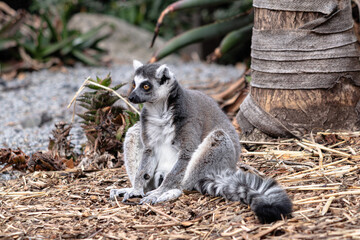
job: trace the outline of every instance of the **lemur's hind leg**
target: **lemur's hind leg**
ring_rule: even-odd
[[[162,191],[161,188],[155,190],[148,193],[148,196],[142,199],[140,203],[150,203],[154,204],[175,199],[182,195],[182,189],[192,190],[197,182],[209,175],[211,173],[216,173],[219,171],[227,170],[235,172],[237,159],[235,159],[235,150],[232,142],[228,134],[221,130],[215,130],[208,135],[198,147],[196,151],[194,152],[188,165],[187,166],[180,188],[166,189],[166,191]],[[220,160],[223,163],[219,163]]]
[[[182,185],[184,189],[192,190],[194,188],[202,193],[206,193],[213,196],[221,196],[232,201],[239,201],[250,206],[262,223],[269,223],[291,215],[292,209],[291,201],[284,190],[272,179],[264,179],[254,174],[244,172],[241,170],[236,170],[236,165],[237,159],[232,143],[227,134],[220,130],[213,132],[206,138],[202,144],[204,148],[198,148],[194,154],[186,170]]]
[[[201,180],[207,177],[211,174],[214,174],[222,172],[227,171],[231,173],[236,171],[236,164],[239,159],[237,159],[235,151],[234,144],[228,134],[222,130],[214,130],[207,136],[199,146],[192,156],[191,160],[188,165],[186,169],[182,184],[182,188],[188,190],[193,190],[196,184]]]
[[[140,165],[140,162],[142,158],[143,146],[141,141],[140,134],[141,129],[140,122],[138,122],[127,131],[124,143],[124,162],[126,169],[126,171],[132,186],[131,188],[111,189],[110,194],[110,199],[114,199],[116,196],[120,196],[130,194],[133,190],[135,180],[135,176]]]

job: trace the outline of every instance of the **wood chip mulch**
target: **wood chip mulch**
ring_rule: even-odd
[[[77,170],[29,173],[14,180],[0,182],[0,238],[7,239],[360,239],[360,131],[351,133],[319,133],[309,140],[282,139],[272,142],[243,142],[243,160],[239,167],[275,178],[287,189],[294,204],[293,218],[270,224],[260,224],[248,207],[236,202],[230,202],[218,197],[204,196],[195,192],[186,193],[177,200],[153,206],[135,204],[140,199],[135,199],[129,204],[109,200],[109,189],[130,186],[124,168],[88,171]]]

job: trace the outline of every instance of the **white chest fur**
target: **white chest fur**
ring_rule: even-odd
[[[171,110],[164,111],[164,107],[157,107],[152,105],[150,106],[146,106],[147,112],[146,121],[146,126],[145,130],[148,138],[148,143],[152,148],[155,154],[155,157],[158,163],[156,171],[161,173],[166,174],[172,169],[178,158],[178,152],[172,144],[175,136],[175,128],[172,124],[173,120]]]

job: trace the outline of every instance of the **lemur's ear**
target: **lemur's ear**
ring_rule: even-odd
[[[166,64],[164,64],[160,66],[156,71],[155,77],[157,78],[161,78],[165,75],[166,77],[170,78],[169,70]]]
[[[133,60],[133,67],[135,72],[139,67],[143,66],[143,65],[140,61],[136,60]]]
[[[156,71],[155,76],[155,77],[159,79],[161,79],[160,84],[160,85],[164,84],[167,80],[171,78],[171,74],[172,74],[166,64],[161,65]]]
[[[162,84],[167,80],[171,78],[172,74],[172,73],[169,69],[166,64],[164,64],[160,66],[156,71],[155,77],[159,79],[161,79],[160,85],[161,84]]]

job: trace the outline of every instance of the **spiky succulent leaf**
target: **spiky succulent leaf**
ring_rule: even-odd
[[[102,80],[100,84],[103,86],[109,87],[110,86],[112,82],[112,77],[111,79],[110,75],[106,75],[108,76],[106,78]]]
[[[82,98],[80,97],[76,100],[90,105],[92,104],[92,100],[87,98]]]
[[[102,90],[102,88],[94,85],[88,84],[85,86],[93,90]],[[94,79],[90,79],[88,80],[96,83],[101,84],[101,79],[97,77],[98,78],[97,81],[93,80]]]
[[[93,92],[84,92],[81,96],[81,97],[92,98],[95,94],[96,96],[96,91],[91,91]]]
[[[82,118],[88,121],[95,121],[95,117],[93,115],[87,114],[82,114],[78,113],[77,115]]]
[[[126,85],[126,83],[122,83],[120,84],[119,84],[111,88],[112,89],[115,91]]]

